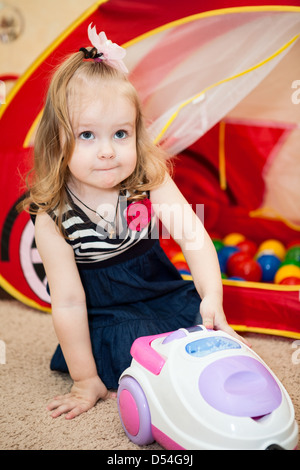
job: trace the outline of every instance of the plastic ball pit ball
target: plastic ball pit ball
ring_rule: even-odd
[[[241,251],[248,254],[250,257],[254,257],[257,251],[257,244],[251,240],[246,239],[240,242],[236,245],[240,250]]]
[[[240,252],[236,252],[231,255],[228,260],[227,263],[226,269],[229,276],[236,276],[236,271],[240,272],[241,271],[239,267],[237,266],[241,263],[245,263],[244,262],[252,259],[251,258],[247,253]]]
[[[280,259],[276,256],[272,254],[263,254],[257,258],[257,262],[258,262],[262,269],[262,276],[261,280],[264,282],[273,282],[277,271],[279,268],[281,263]]]
[[[220,267],[222,279],[226,279],[240,281],[274,283],[289,286],[296,286],[300,285],[300,240],[294,240],[285,245],[281,241],[274,239],[269,239],[258,244],[241,234],[232,232],[222,239],[219,234],[215,233],[212,241],[216,250]],[[179,245],[172,240],[162,240],[161,244],[171,262],[177,269],[181,275],[191,275],[191,272]]]
[[[220,251],[217,252],[220,266],[221,272],[226,272],[227,267],[227,263],[230,257],[230,256],[239,251],[239,249],[235,246],[223,246]]]
[[[181,248],[180,247],[172,238],[167,238],[169,239],[160,239],[160,244],[163,249],[170,260],[177,254],[181,252]]]
[[[190,270],[188,265],[187,263],[182,261],[177,261],[179,262],[175,262],[174,265],[178,271],[182,274],[190,274]]]
[[[247,281],[256,282],[257,282],[261,281],[262,275],[262,269],[258,262],[255,260],[249,257],[248,259],[245,259],[239,263],[236,264],[233,275],[235,277],[241,278]]]
[[[282,261],[280,267],[284,266],[285,265],[294,265],[299,267],[300,269],[300,262],[299,262],[295,260],[290,260],[284,259],[286,260]]]
[[[182,252],[181,251],[177,253],[171,258],[171,262],[174,264],[178,263],[179,262],[186,262],[185,258]]]
[[[217,239],[212,239],[214,246],[217,252],[221,250],[219,249],[222,249],[223,245],[224,245],[222,241],[223,240]]]
[[[288,249],[286,253],[285,260],[288,261],[293,261],[300,262],[300,246],[296,245]]]
[[[241,242],[245,240],[245,236],[239,233],[231,233],[224,237],[223,242],[224,245],[234,246]]]
[[[278,284],[286,278],[293,277],[300,278],[300,269],[298,266],[292,265],[285,265],[280,267],[276,273],[274,280],[275,283]]]
[[[282,280],[286,278],[293,277],[300,278],[300,269],[298,266],[292,265],[284,265],[279,268],[275,275],[274,282],[277,284],[281,283]]]
[[[300,277],[291,276],[291,277],[284,278],[279,284],[282,285],[289,285],[293,286],[296,285],[300,285]]]
[[[274,239],[270,239],[265,241],[258,247],[258,251],[257,253],[258,255],[265,254],[273,254],[279,258],[281,260],[283,260],[285,256],[286,251],[285,247],[282,242],[279,241]]]

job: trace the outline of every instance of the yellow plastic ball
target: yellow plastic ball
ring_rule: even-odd
[[[292,265],[284,265],[278,269],[275,275],[274,280],[275,283],[278,284],[284,279],[290,277],[299,277],[300,279],[300,269],[298,266]]]
[[[241,242],[245,240],[245,236],[239,233],[231,233],[226,236],[225,236],[223,240],[223,244],[227,246],[234,246]]]
[[[279,241],[274,239],[270,239],[263,242],[259,245],[257,254],[259,256],[263,254],[273,254],[276,256],[281,260],[283,260],[285,256],[286,251],[285,247],[282,242]]]
[[[174,264],[178,262],[186,262],[185,258],[182,252],[180,252],[178,253],[171,258],[171,262]]]

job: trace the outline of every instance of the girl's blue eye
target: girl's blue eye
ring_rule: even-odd
[[[115,134],[115,138],[118,139],[123,139],[127,137],[127,132],[123,130],[118,130]]]
[[[90,131],[85,131],[81,133],[79,137],[83,140],[90,140],[94,139],[94,134]]]

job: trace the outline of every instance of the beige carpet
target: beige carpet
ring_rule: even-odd
[[[51,315],[33,310],[16,301],[4,300],[0,302],[0,344],[6,348],[6,364],[0,364],[0,450],[81,450],[136,450],[141,449],[129,441],[123,431],[118,415],[116,399],[98,403],[93,409],[69,422],[62,417],[53,420],[46,409],[46,404],[54,395],[67,392],[72,382],[67,375],[49,371],[49,360],[57,343],[52,325]],[[300,358],[294,340],[270,336],[247,334],[255,350],[268,364],[289,392],[295,407],[296,419],[300,424],[300,364],[296,364]],[[143,449],[161,450],[160,446],[155,443]]]

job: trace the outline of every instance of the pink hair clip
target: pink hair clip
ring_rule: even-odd
[[[120,46],[110,40],[108,40],[105,33],[101,32],[97,35],[96,26],[92,27],[92,22],[88,27],[88,36],[91,43],[97,51],[97,53],[93,60],[98,61],[105,61],[114,68],[118,69],[123,72],[128,73],[128,70],[124,63],[122,59],[126,56],[126,50]]]

